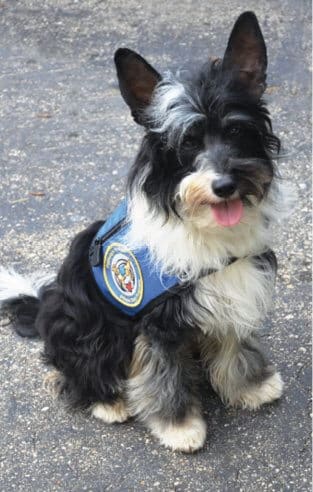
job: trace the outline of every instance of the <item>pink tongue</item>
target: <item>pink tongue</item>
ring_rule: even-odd
[[[236,225],[241,220],[243,213],[243,205],[241,199],[234,199],[236,200],[226,201],[216,204],[212,204],[211,206],[214,217],[218,224],[227,227]]]

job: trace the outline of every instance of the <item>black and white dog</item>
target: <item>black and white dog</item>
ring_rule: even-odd
[[[276,258],[270,248],[272,228],[284,210],[284,193],[272,160],[279,154],[279,139],[273,134],[270,117],[262,97],[266,84],[267,57],[265,43],[254,13],[245,12],[236,21],[223,58],[208,62],[196,74],[184,73],[161,75],[139,55],[128,49],[119,49],[114,55],[121,92],[136,122],[145,127],[145,135],[128,180],[126,222],[128,226],[126,240],[132,259],[142,247],[148,252],[148,265],[143,266],[158,275],[177,278],[177,286],[169,289],[134,316],[127,314],[104,296],[96,283],[90,261],[90,247],[103,223],[98,221],[76,236],[56,280],[36,275],[27,279],[12,270],[0,270],[0,298],[2,309],[11,318],[17,332],[23,336],[40,336],[44,342],[44,360],[56,369],[49,381],[73,407],[90,410],[93,415],[107,423],[122,422],[132,415],[144,422],[164,446],[191,453],[204,445],[206,432],[197,386],[201,367],[225,404],[253,409],[281,397],[283,385],[280,375],[264,356],[257,340],[258,326],[268,311],[271,301],[276,271]],[[124,290],[125,299],[142,279],[135,276],[141,267],[125,260],[123,255],[117,259],[123,263],[111,265],[115,292]]]

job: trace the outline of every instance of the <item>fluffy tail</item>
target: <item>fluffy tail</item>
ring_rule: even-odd
[[[5,269],[0,267],[0,313],[8,316],[15,330],[20,336],[27,337],[40,337],[35,325],[35,321],[39,311],[40,299],[44,289],[53,282],[55,276],[45,273],[38,273],[25,277],[19,274],[14,269]]]

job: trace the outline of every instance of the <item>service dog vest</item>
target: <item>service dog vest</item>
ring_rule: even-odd
[[[126,220],[127,212],[127,203],[124,199],[101,227],[93,241],[90,250],[90,262],[95,280],[104,297],[112,304],[128,316],[135,316],[153,302],[158,299],[162,300],[164,295],[176,292],[176,287],[182,283],[177,277],[163,274],[152,266],[148,249],[145,247],[132,251],[126,243],[127,233],[129,229],[129,224]]]
[[[184,288],[188,288],[188,282],[183,282],[180,278],[162,273],[160,269],[153,265],[150,257],[148,248],[144,247],[132,251],[127,244],[127,235],[130,225],[127,221],[127,203],[124,199],[101,227],[92,242],[89,253],[90,263],[95,281],[104,297],[113,305],[126,315],[133,317],[155,305]],[[215,268],[203,272],[201,276],[216,272]],[[237,258],[230,258],[226,264],[232,264]]]

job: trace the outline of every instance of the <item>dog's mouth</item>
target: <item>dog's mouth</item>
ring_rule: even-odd
[[[237,225],[240,221],[243,215],[244,211],[242,200],[239,198],[231,200],[228,200],[213,204],[210,204],[214,218],[218,224],[224,227],[229,227]]]

